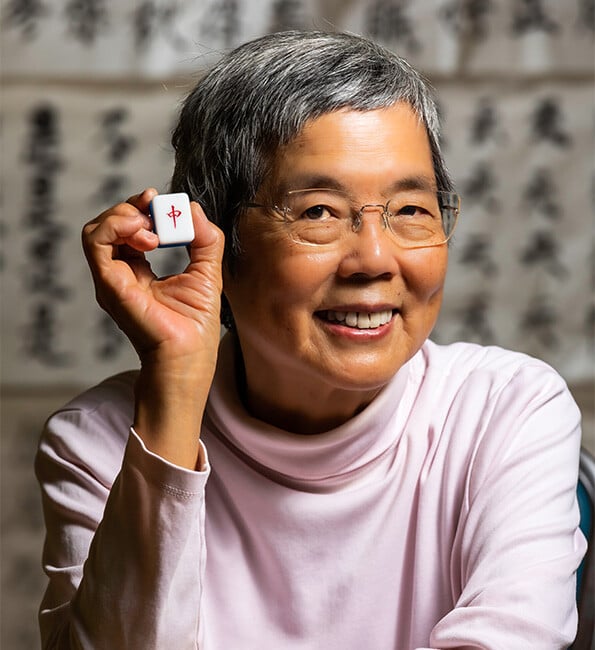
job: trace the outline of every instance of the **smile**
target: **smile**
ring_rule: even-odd
[[[391,310],[386,310],[375,312],[360,312],[350,311],[346,312],[329,310],[324,314],[327,321],[341,324],[348,327],[358,329],[374,329],[388,323],[392,318],[393,314]]]

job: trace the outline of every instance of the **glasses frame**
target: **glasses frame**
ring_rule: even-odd
[[[353,211],[351,218],[351,225],[353,232],[357,232],[362,228],[364,212],[369,209],[376,209],[381,211],[382,221],[384,229],[390,231],[396,237],[395,242],[403,248],[409,249],[426,248],[444,245],[451,239],[457,224],[460,212],[461,198],[456,192],[438,190],[434,193],[438,196],[449,196],[457,205],[450,208],[454,213],[454,221],[447,236],[443,241],[430,243],[422,243],[410,245],[404,245],[394,231],[390,224],[388,207],[393,199],[389,199],[385,204],[379,203],[364,204],[357,211]],[[283,220],[285,224],[295,223],[288,220],[287,215],[289,207],[282,207],[276,204],[272,205],[253,202],[243,204],[245,208],[255,208],[275,211]],[[331,188],[305,188],[285,192],[285,196],[297,193],[324,191],[347,196],[344,192]],[[317,247],[330,245],[312,242],[308,242],[296,239],[288,232],[291,239],[301,245]],[[443,227],[444,229],[446,220],[444,203],[439,200],[440,213]]]

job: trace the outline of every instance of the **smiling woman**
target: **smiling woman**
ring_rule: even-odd
[[[159,245],[147,212],[156,192],[150,188],[102,213],[84,227],[83,242],[99,301],[137,348],[141,369],[108,379],[49,418],[35,464],[43,493],[47,532],[44,561],[50,582],[39,614],[44,648],[294,649],[563,648],[576,632],[575,572],[585,549],[575,500],[581,417],[561,378],[547,365],[518,353],[461,343],[438,347],[428,339],[440,311],[449,245],[460,207],[440,153],[436,110],[427,85],[404,60],[366,40],[346,33],[288,32],[255,40],[226,55],[186,98],[173,139],[177,155],[171,191],[189,193],[195,234],[185,272],[162,279],[154,276],[144,254]],[[220,317],[229,330],[220,342]]]
[[[233,272],[224,272],[224,289],[232,311],[246,373],[246,400],[254,414],[284,429],[316,434],[343,423],[365,407],[405,362],[412,357],[429,335],[438,316],[446,270],[447,248],[443,244],[410,249],[401,247],[379,216],[380,210],[366,211],[358,230],[319,246],[296,245],[285,228],[270,219],[265,210],[260,214],[252,210],[242,220],[239,231],[242,248]],[[307,123],[298,137],[284,148],[275,161],[274,172],[264,183],[257,196],[278,196],[277,187],[302,188],[303,178],[326,178],[329,185],[355,196],[360,204],[385,201],[404,178],[426,179],[424,184],[437,190],[427,132],[409,105],[399,103],[387,108],[358,112],[346,109],[328,113]],[[370,329],[370,319],[390,311],[391,319],[382,325]],[[271,381],[275,387],[275,418],[266,417],[271,397]],[[327,319],[329,311],[345,317]]]

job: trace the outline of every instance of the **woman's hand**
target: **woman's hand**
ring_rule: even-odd
[[[156,277],[144,255],[158,246],[158,238],[151,230],[151,219],[147,216],[150,201],[158,193],[153,188],[107,210],[83,228],[83,246],[94,280],[98,302],[110,315],[131,341],[141,359],[141,370],[137,386],[135,428],[150,449],[173,462],[194,468],[197,460],[200,422],[215,369],[220,331],[220,298],[222,287],[221,263],[223,250],[223,234],[215,225],[208,221],[198,203],[190,203],[196,237],[189,247],[190,262],[182,273],[162,279]]]

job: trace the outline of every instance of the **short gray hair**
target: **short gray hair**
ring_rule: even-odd
[[[196,86],[185,100],[172,141],[177,156],[171,186],[173,191],[184,191],[201,204],[207,216],[223,230],[226,238],[225,262],[231,270],[240,250],[237,227],[243,204],[252,200],[270,169],[277,151],[298,135],[308,120],[344,108],[361,111],[389,107],[400,101],[409,104],[426,128],[429,138],[438,190],[452,190],[452,184],[440,150],[438,113],[429,85],[403,58],[371,41],[353,34],[310,31],[290,31],[267,35],[247,43],[224,56]]]

